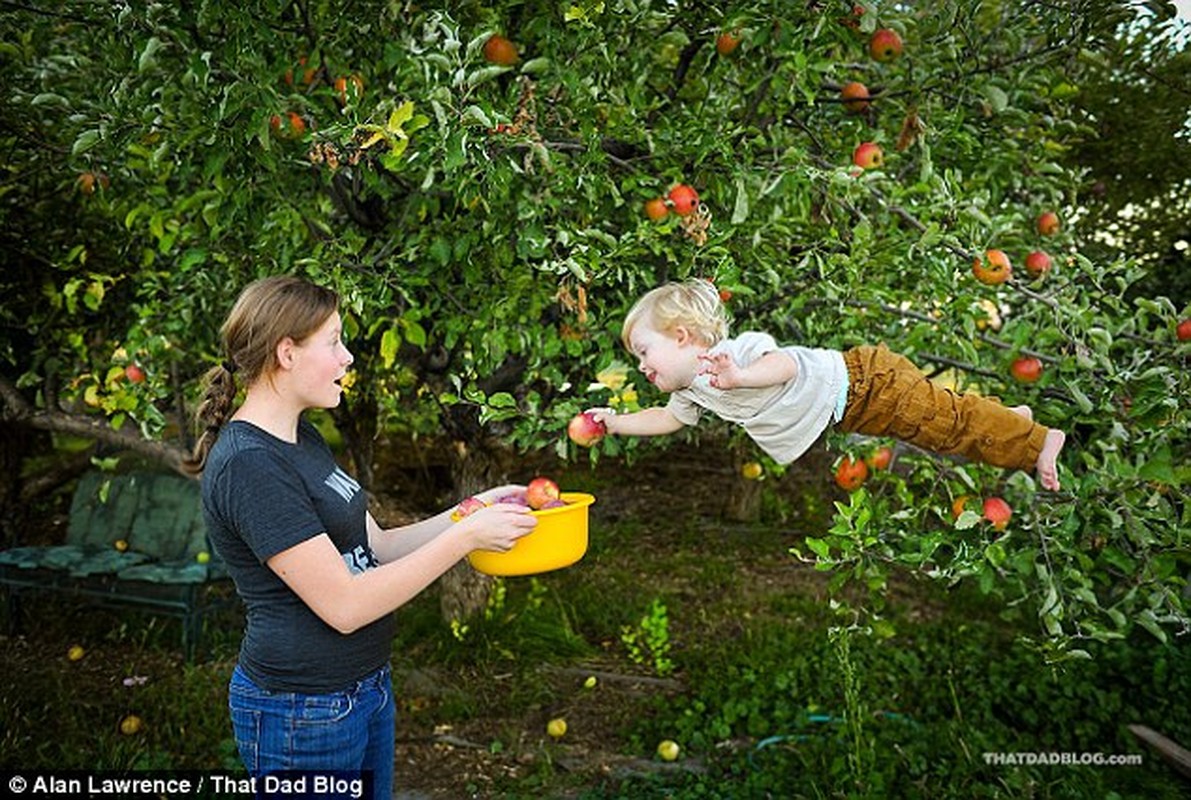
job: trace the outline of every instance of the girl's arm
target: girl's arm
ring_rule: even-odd
[[[618,415],[606,408],[589,409],[589,412],[596,421],[604,424],[608,433],[613,435],[644,436],[666,435],[680,430],[685,426],[664,407],[656,407],[636,412]]]
[[[508,551],[519,538],[532,530],[538,521],[525,508],[511,504],[498,504],[480,510],[441,531],[439,535],[431,535],[434,526],[423,527],[415,534],[423,543],[403,556],[375,568],[354,575],[325,532],[268,558],[267,564],[303,601],[320,619],[340,633],[349,634],[390,613],[410,600],[474,549]]]
[[[374,554],[382,564],[405,557],[440,535],[456,522],[450,518],[456,508],[451,507],[434,516],[403,526],[387,529],[382,528],[370,513],[366,516],[369,544]],[[498,499],[514,496],[524,497],[525,486],[511,484],[490,489],[476,496],[487,505]]]
[[[698,356],[704,363],[699,374],[709,374],[711,386],[721,389],[748,388],[760,388],[787,383],[797,375],[797,363],[791,356],[781,351],[771,351],[746,366],[740,366],[726,353]]]

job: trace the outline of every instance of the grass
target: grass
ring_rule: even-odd
[[[1143,636],[1090,649],[1095,659],[1052,670],[1019,637],[1034,632],[967,586],[948,588],[903,577],[886,609],[893,636],[880,635],[857,624],[846,594],[833,609],[826,576],[793,561],[786,549],[823,522],[829,488],[793,471],[771,486],[763,523],[723,523],[717,513],[729,472],[687,470],[672,458],[626,470],[577,470],[562,477],[567,488],[594,492],[592,549],[577,567],[505,582],[503,596],[461,633],[442,624],[433,590],[398,611],[394,661],[399,707],[398,785],[438,797],[576,798],[921,797],[1182,797],[1187,783],[1125,730],[1129,722],[1145,723],[1185,745],[1191,743],[1191,652],[1182,641],[1165,647]],[[85,611],[60,598],[28,604],[29,632],[5,640],[0,652],[0,748],[5,768],[102,768],[235,769],[237,765],[226,708],[226,686],[238,644],[240,619],[231,611],[207,632],[207,658],[194,665],[180,659],[177,624],[133,612]],[[1142,754],[1141,766],[989,765],[984,752]],[[672,765],[653,755],[662,738],[678,741],[683,755]],[[544,734],[547,720],[565,717],[568,734],[556,742]],[[139,734],[120,734],[120,721],[133,713],[145,722]],[[654,650],[663,648],[674,672],[659,676]],[[625,638],[652,643],[634,660]],[[87,650],[79,662],[65,656],[76,642]]]

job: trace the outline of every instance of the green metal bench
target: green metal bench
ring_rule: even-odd
[[[194,656],[201,638],[205,615],[236,601],[224,567],[209,545],[201,509],[199,482],[171,473],[137,472],[122,474],[91,472],[82,477],[73,495],[65,543],[57,546],[18,547],[0,551],[0,585],[3,589],[9,633],[14,633],[21,627],[21,598],[28,593],[47,591],[65,593],[107,606],[133,607],[182,619],[182,646],[188,660]]]

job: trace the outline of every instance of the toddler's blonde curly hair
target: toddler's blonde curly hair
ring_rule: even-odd
[[[686,328],[710,348],[728,336],[728,318],[717,289],[711,282],[705,279],[692,279],[681,283],[668,283],[651,290],[639,299],[630,310],[622,326],[621,339],[626,349],[632,350],[630,342],[632,332],[639,323],[644,322],[658,332],[669,333],[679,326]]]

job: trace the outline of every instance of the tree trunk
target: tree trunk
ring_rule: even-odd
[[[368,391],[355,396],[349,401],[345,398],[343,403],[332,411],[332,416],[339,431],[343,437],[345,446],[352,461],[354,475],[363,488],[370,493],[374,490],[375,474],[374,466],[375,446],[378,431],[379,405],[373,392]]]
[[[461,499],[509,481],[509,454],[486,443],[472,447],[461,441],[456,441],[452,453],[451,465],[453,478]],[[442,576],[441,583],[440,608],[445,621],[465,620],[483,611],[487,605],[493,581],[491,577],[475,570],[464,559]]]

